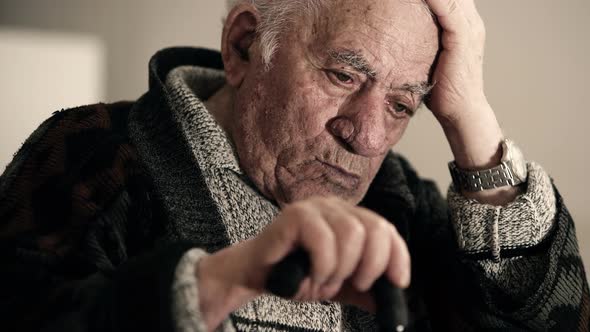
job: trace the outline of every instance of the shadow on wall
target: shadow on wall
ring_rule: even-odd
[[[55,111],[63,108],[98,102],[104,99],[105,48],[103,42],[94,36],[77,34],[55,33],[32,30],[4,28],[0,28],[0,61],[2,65],[0,79],[0,89],[2,97],[0,103],[0,174],[11,160],[13,155],[28,136],[34,130]]]

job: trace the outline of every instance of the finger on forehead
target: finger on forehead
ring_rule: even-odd
[[[457,9],[459,9],[459,5],[458,0],[424,0],[428,5],[434,14],[439,17],[444,17],[456,14]]]
[[[442,16],[449,15],[456,11],[458,9],[469,14],[477,13],[477,9],[476,7],[475,0],[423,0],[426,2],[436,15]]]
[[[444,30],[452,32],[458,32],[466,30],[468,27],[468,22],[465,16],[462,0],[425,0],[429,6],[434,15],[436,15],[439,22]]]

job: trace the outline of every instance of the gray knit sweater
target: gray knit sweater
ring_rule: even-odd
[[[204,68],[186,66],[176,68],[168,74],[166,82],[175,116],[202,171],[213,199],[220,210],[222,219],[232,244],[256,236],[273,218],[278,212],[277,207],[258,193],[251,185],[240,168],[237,157],[227,136],[207,110],[203,102],[208,96],[201,93],[221,86],[224,82],[222,71]],[[555,197],[549,177],[539,165],[530,162],[527,191],[512,203],[504,207],[489,206],[464,198],[451,186],[448,193],[448,200],[457,242],[462,251],[469,253],[492,251],[494,259],[486,262],[481,265],[498,275],[501,271],[500,253],[503,248],[530,247],[537,245],[545,238],[553,225],[555,214]],[[234,317],[325,331],[347,330],[347,323],[339,305],[335,303],[303,303],[285,300],[271,295],[263,295],[233,313]],[[206,254],[202,249],[193,249],[185,254],[177,268],[177,278],[174,285],[179,331],[206,331],[200,319],[197,281],[193,272],[195,264]],[[234,331],[229,318],[219,330]],[[238,329],[247,328],[238,324]]]

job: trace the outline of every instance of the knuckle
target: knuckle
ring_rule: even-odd
[[[290,241],[291,235],[292,232],[290,228],[286,227],[277,227],[272,230],[272,235],[271,235],[276,241],[277,242],[282,243],[286,243]]]
[[[446,7],[447,5],[448,14],[451,14],[455,12],[455,10],[457,10],[458,5],[456,1],[457,0],[447,0]]]
[[[379,234],[379,235],[383,234],[387,234],[391,232],[392,225],[389,222],[384,219],[379,217],[373,225],[372,224],[371,230],[371,234]]]
[[[325,257],[329,257],[331,255],[336,243],[336,238],[335,233],[323,227],[316,227],[319,226],[315,223],[310,223],[304,226],[301,233],[301,240],[308,249],[312,250]]]
[[[358,233],[350,233],[341,238],[339,244],[340,252],[344,259],[350,259],[353,257],[360,257],[362,254],[364,248],[363,243],[364,245],[364,236],[362,236]]]
[[[282,215],[287,217],[292,220],[302,222],[306,221],[309,217],[310,211],[313,211],[313,206],[308,202],[300,202],[294,203],[288,206],[283,210]]]
[[[305,209],[305,203],[303,202],[298,202],[287,205],[284,209],[283,208],[282,215],[288,215],[301,213],[302,210]]]
[[[387,224],[390,232],[396,236],[400,236],[399,232],[397,228],[394,224],[388,222]]]
[[[365,233],[365,229],[361,223],[355,218],[351,218],[341,223],[343,224],[338,227],[341,227],[343,233],[347,240],[355,239],[360,237],[364,237]]]
[[[336,246],[336,237],[334,233],[323,228],[320,227],[315,229],[311,229],[307,231],[304,231],[302,235],[304,239],[303,240],[311,251],[317,252],[315,253],[323,258],[323,259],[328,260],[332,259],[334,255]]]
[[[304,202],[315,206],[319,205],[323,205],[326,199],[325,197],[318,196],[314,196],[307,200],[302,202]]]
[[[329,195],[331,196],[326,196],[322,198],[324,201],[332,203],[340,203],[341,201],[341,199],[334,195]]]
[[[338,204],[338,201],[336,197],[330,196],[316,196],[305,201],[305,204],[310,208],[317,209],[315,210],[321,211],[327,209],[334,208],[334,206]]]

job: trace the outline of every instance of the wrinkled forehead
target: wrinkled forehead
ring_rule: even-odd
[[[347,47],[356,50],[363,50],[366,55],[377,61],[388,59],[395,59],[402,62],[407,66],[412,62],[418,62],[430,66],[438,50],[438,28],[432,15],[427,6],[422,0],[333,0],[320,14],[312,28],[309,41],[312,47],[318,49],[329,49],[333,47]]]
[[[369,39],[389,38],[396,42],[402,42],[409,39],[413,40],[413,43],[430,44],[436,43],[438,36],[438,31],[433,17],[428,7],[423,0],[334,0],[329,2],[328,6],[321,12],[314,28],[317,35],[324,34],[330,37],[334,37],[351,32],[356,32],[366,35]]]
[[[347,12],[354,9],[363,11],[363,13],[370,13],[376,11],[384,15],[397,13],[403,13],[407,10],[412,11],[418,10],[423,13],[427,13],[428,15],[432,15],[425,0],[324,0],[324,3],[328,5],[334,5],[333,10],[340,8]]]

